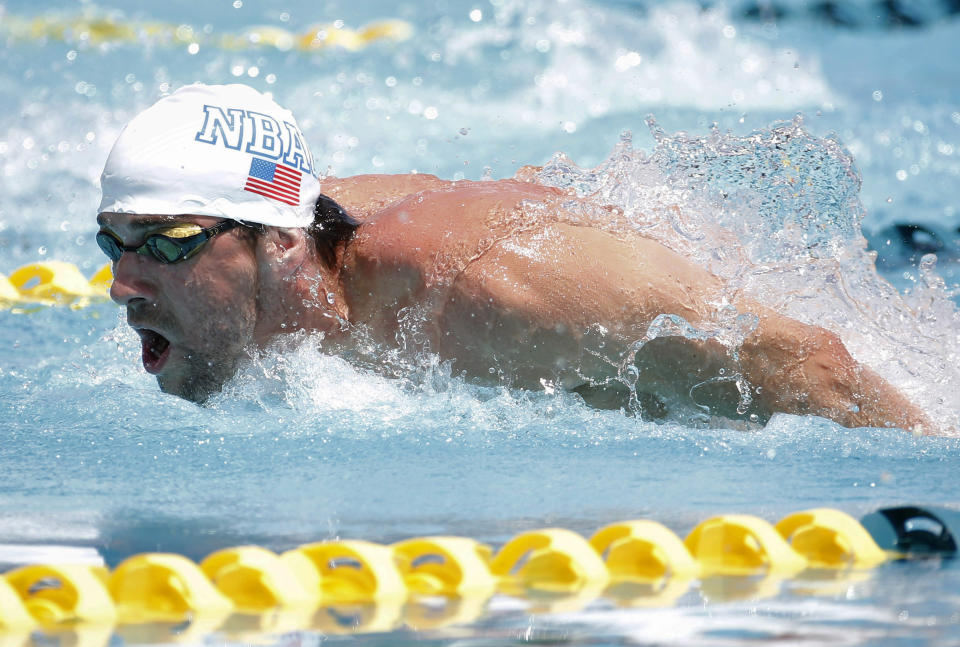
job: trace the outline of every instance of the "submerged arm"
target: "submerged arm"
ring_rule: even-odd
[[[933,433],[934,428],[923,412],[878,374],[857,362],[848,352],[837,334],[820,327],[806,324],[768,311],[762,317],[757,332],[746,339],[741,351],[741,361],[745,376],[751,383],[762,387],[763,401],[770,410],[801,414],[809,413],[829,418],[849,427],[868,426],[902,428],[919,432]]]
[[[455,331],[456,356],[510,358],[509,345],[522,345],[522,352],[512,357],[512,369],[532,380],[544,365],[562,373],[568,365],[581,360],[591,330],[605,330],[602,344],[607,355],[626,354],[631,344],[644,338],[652,321],[660,314],[677,315],[697,329],[709,328],[723,291],[720,279],[654,241],[637,236],[627,238],[573,225],[553,224],[540,231],[523,233],[490,249],[460,274],[444,311],[444,330]],[[779,412],[825,416],[845,426],[893,426],[912,429],[928,426],[923,413],[881,377],[854,361],[836,335],[826,330],[785,317],[759,304],[743,301],[732,304],[740,311],[756,313],[760,323],[739,348],[739,370],[752,387],[760,387],[754,401],[766,413]],[[696,367],[730,365],[729,351],[713,339],[669,347],[659,356],[674,372],[697,371]]]

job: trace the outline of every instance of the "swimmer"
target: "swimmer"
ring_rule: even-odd
[[[126,308],[128,322],[141,338],[143,365],[164,391],[200,403],[221,389],[243,361],[283,336],[304,331],[322,333],[325,350],[355,352],[357,345],[389,347],[415,326],[418,346],[452,362],[454,374],[532,389],[562,388],[578,393],[592,406],[624,407],[650,418],[667,416],[673,407],[762,422],[775,412],[824,416],[846,426],[890,426],[920,431],[931,428],[923,413],[880,376],[856,362],[833,332],[788,318],[746,298],[719,304],[724,287],[718,278],[657,242],[633,233],[605,231],[575,215],[576,198],[558,189],[519,179],[450,182],[422,174],[316,178],[316,164],[293,115],[250,87],[191,85],[163,98],[128,123],[111,151],[102,176],[97,242],[113,262],[112,300]],[[652,323],[665,317],[697,329],[709,329],[724,304],[753,317],[754,326],[735,353],[712,337],[660,336],[641,345]]]

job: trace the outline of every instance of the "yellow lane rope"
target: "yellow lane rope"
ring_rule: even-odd
[[[353,619],[348,627],[340,623],[336,633],[386,631],[405,625],[417,630],[478,620],[494,593],[528,599],[533,612],[572,611],[603,595],[620,606],[670,605],[695,585],[709,601],[775,595],[784,580],[795,580],[790,591],[815,595],[837,595],[853,583],[870,578],[870,569],[887,560],[906,557],[891,549],[881,550],[866,527],[842,511],[820,508],[790,514],[774,526],[757,516],[738,514],[711,517],[695,527],[684,540],[653,520],[627,520],[602,527],[589,539],[564,528],[528,530],[512,538],[495,553],[491,547],[468,538],[449,536],[420,537],[385,545],[359,540],[344,540],[309,543],[279,554],[258,546],[227,547],[208,556],[198,564],[178,554],[148,553],[131,556],[112,569],[84,564],[48,564],[21,566],[0,576],[0,642],[10,633],[88,627],[106,643],[113,630],[123,635],[125,625],[165,624],[180,627],[187,621],[194,640],[207,633],[244,627],[258,631],[335,630],[345,613]]]
[[[253,26],[236,33],[217,33],[213,28],[156,21],[127,21],[114,15],[49,15],[30,17],[2,14],[0,18],[0,33],[16,41],[37,41],[50,40],[79,45],[96,45],[129,43],[186,46],[194,45],[234,51],[274,48],[283,51],[291,50],[312,51],[335,47],[356,51],[378,41],[397,42],[408,39],[414,33],[411,24],[397,19],[388,19],[372,22],[358,29],[344,26],[341,21],[308,25],[296,32],[275,26]]]

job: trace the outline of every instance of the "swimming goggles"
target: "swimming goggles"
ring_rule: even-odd
[[[182,262],[197,253],[205,243],[217,235],[239,226],[251,226],[235,220],[226,219],[204,229],[194,224],[180,224],[161,231],[165,233],[153,233],[147,236],[144,243],[138,246],[126,246],[112,233],[100,230],[96,236],[96,242],[104,253],[114,262],[119,262],[123,252],[132,252],[151,256],[160,263],[169,264]]]

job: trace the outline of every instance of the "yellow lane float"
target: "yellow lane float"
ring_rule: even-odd
[[[443,536],[412,539],[399,542],[391,546],[407,587],[413,593],[428,595],[461,596],[491,596],[496,588],[496,580],[491,573],[489,565],[490,553],[489,547],[467,538]]]
[[[116,621],[116,607],[101,578],[94,569],[86,565],[64,564],[60,565],[31,565],[18,568],[5,574],[6,581],[19,596],[26,609],[37,622],[43,625],[79,623],[112,624]]]
[[[403,599],[407,597],[408,590],[390,547],[361,540],[347,540],[306,544],[292,551],[308,558],[309,562],[299,561],[301,569],[309,563],[315,568],[322,599],[326,603],[340,603],[367,602],[386,599]]]
[[[807,567],[807,560],[792,548],[769,523],[755,516],[735,514],[715,517],[700,523],[687,537],[684,543],[695,559],[699,562],[702,575],[777,575],[788,577],[797,573]]]
[[[245,546],[216,551],[201,562],[201,569],[220,591],[233,602],[239,611],[258,613],[279,607],[318,606],[321,599],[318,586],[308,590],[292,571],[288,563],[271,551],[257,546]]]
[[[776,524],[775,528],[790,544],[792,548],[806,558],[812,568],[836,569],[854,568],[858,569],[871,568],[887,560],[888,556],[876,543],[867,530],[852,517],[839,510],[820,508],[791,514]]]
[[[84,307],[94,302],[107,300],[110,285],[113,279],[111,265],[107,264],[102,267],[88,280],[74,264],[60,261],[45,261],[26,265],[15,270],[7,277],[0,275],[0,309],[11,309],[15,312],[33,312],[37,307],[66,305],[74,309]]]
[[[515,537],[504,546],[490,564],[491,572],[500,579],[500,589],[509,593],[520,593],[526,590],[540,591],[559,594],[575,594],[584,589],[605,586],[609,578],[609,573],[600,555],[582,536],[572,531],[560,528],[548,528],[523,533]]]
[[[122,562],[109,577],[109,591],[115,601],[121,622],[130,623],[161,622],[179,622],[198,615],[226,617],[234,608],[233,603],[217,590],[201,569],[192,561],[180,555],[160,553],[151,553],[133,556]]]
[[[632,520],[609,525],[597,531],[589,542],[597,552],[605,557],[605,562],[612,578],[619,580],[631,580],[648,581],[671,577],[693,578],[699,574],[699,566],[682,541],[671,531],[660,523],[650,520]]]

